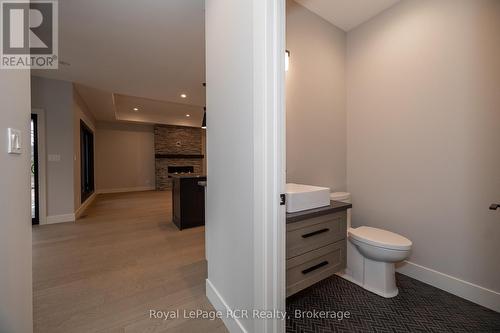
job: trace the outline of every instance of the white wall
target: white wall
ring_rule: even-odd
[[[32,265],[31,242],[30,189],[30,151],[29,140],[31,106],[30,105],[30,76],[29,71],[14,70],[1,70],[0,77],[0,99],[2,103],[0,114],[0,276],[0,332],[12,333],[21,332],[32,332],[33,319],[32,314]],[[7,131],[9,127],[21,130],[23,134],[24,150],[23,155],[7,155]]]
[[[155,175],[155,168],[154,135],[153,126],[149,125],[118,123],[98,123],[96,134],[96,168],[95,172],[96,176],[96,184],[97,190],[105,192],[123,190],[131,190],[135,189],[142,190],[149,188],[154,189]]]
[[[289,70],[286,74],[287,158],[287,182],[291,182],[330,187],[333,191],[346,191],[346,148],[345,65],[346,33],[295,2],[287,0],[287,23],[286,48],[291,52],[291,62]]]
[[[207,125],[207,176],[208,181],[206,215],[206,230],[208,273],[208,279],[231,309],[251,309],[254,303],[253,246],[253,112],[253,67],[252,28],[252,2],[240,0],[207,0],[206,5]],[[253,331],[253,321],[243,318],[242,323],[249,333]]]
[[[285,1],[252,0],[208,0],[206,4],[207,158],[206,244],[206,253],[208,264],[207,296],[217,310],[284,310],[285,304],[285,207],[279,205],[279,198],[285,186],[284,167],[284,110],[280,103],[284,98],[284,35]],[[230,332],[284,332],[284,320],[260,320],[251,316],[234,320],[226,317],[224,321]]]
[[[60,161],[51,161],[47,158],[47,212],[48,216],[56,216],[69,214],[73,214],[75,209],[74,198],[74,125],[73,100],[73,88],[72,83],[64,81],[54,80],[37,77],[32,77],[31,91],[32,107],[45,110],[46,116],[46,151],[47,155],[56,155],[60,156]]]
[[[407,0],[348,33],[347,69],[348,151],[348,188],[353,196],[353,222],[354,226],[365,225],[385,228],[409,237],[414,242],[410,261],[466,281],[500,292],[500,260],[496,257],[500,250],[500,213],[487,210],[490,203],[500,201],[500,37],[500,2],[491,0]]]

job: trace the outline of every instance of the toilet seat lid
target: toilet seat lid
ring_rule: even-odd
[[[371,245],[383,248],[391,249],[396,250],[408,250],[412,247],[412,242],[408,239],[398,234],[388,231],[381,229],[363,226],[356,228],[350,228],[348,232],[349,236],[358,241]]]

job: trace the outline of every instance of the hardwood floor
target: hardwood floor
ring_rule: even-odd
[[[99,195],[83,217],[75,223],[68,223],[33,227],[34,331],[46,333],[101,332],[227,332],[221,320],[186,319],[182,318],[165,320],[150,318],[150,310],[169,311],[179,309],[193,310],[198,309],[213,310],[205,295],[206,263],[204,253],[204,227],[179,231],[171,222],[171,192],[137,192],[133,193]]]

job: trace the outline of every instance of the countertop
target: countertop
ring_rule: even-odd
[[[193,173],[183,173],[179,174],[171,173],[167,175],[172,178],[202,178],[206,177],[206,175]]]
[[[352,204],[343,202],[335,201],[330,201],[330,206],[321,207],[313,209],[291,213],[286,213],[286,223],[292,223],[315,217],[343,211],[348,210],[346,209],[352,208]]]

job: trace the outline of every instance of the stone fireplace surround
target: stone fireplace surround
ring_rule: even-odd
[[[203,174],[203,161],[204,157],[202,153],[202,128],[167,125],[155,125],[154,130],[155,152],[155,166],[156,190],[170,190],[172,187],[172,181],[168,176],[168,166],[192,166],[195,174]]]

